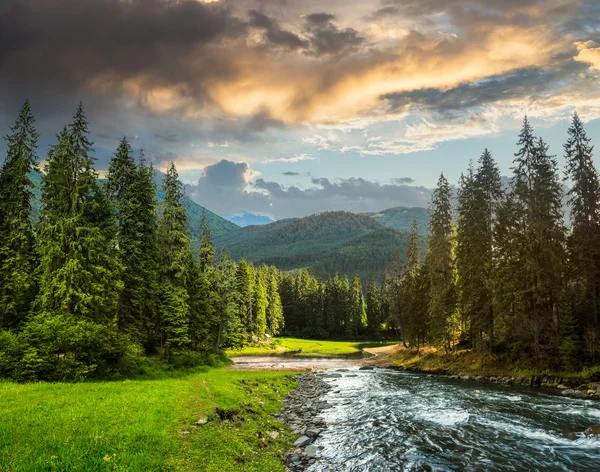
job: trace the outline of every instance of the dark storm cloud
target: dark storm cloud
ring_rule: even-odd
[[[328,13],[313,13],[305,16],[305,20],[308,24],[315,25],[323,25],[335,19],[335,15]]]
[[[237,37],[244,34],[246,25],[227,9],[214,4],[206,5],[194,0],[169,1],[165,0],[95,0],[91,1],[73,0],[50,1],[46,0],[7,0],[0,7],[0,85],[20,102],[24,95],[36,95],[43,83],[43,90],[35,102],[52,104],[61,100],[61,95],[83,94],[92,84],[105,96],[116,95],[125,80],[142,78],[154,84],[167,84],[184,81],[192,77],[202,77],[235,75],[236,71],[216,54],[198,54],[202,48],[226,38]],[[203,97],[202,81],[194,81],[188,92]]]
[[[311,53],[317,56],[330,55],[337,55],[341,53],[354,50],[364,42],[364,39],[359,32],[352,28],[339,29],[333,22],[336,16],[326,13],[313,13],[305,17],[305,32],[310,39],[312,49]]]
[[[297,35],[282,28],[276,20],[269,17],[263,13],[256,10],[249,10],[250,20],[250,25],[254,27],[265,31],[265,39],[271,44],[291,49],[302,49],[308,47],[308,41],[302,39]]]

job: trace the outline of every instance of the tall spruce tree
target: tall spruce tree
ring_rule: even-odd
[[[187,211],[182,201],[183,197],[183,189],[175,166],[172,162],[163,181],[163,189],[165,193],[162,209],[162,213],[158,226],[158,238],[161,258],[160,263],[160,318],[159,323],[163,341],[165,358],[170,361],[173,353],[185,349],[190,342],[189,333],[189,299],[187,288],[190,277],[190,266],[192,262],[191,251],[191,241],[188,229]]]
[[[35,237],[31,222],[31,207],[33,183],[30,178],[30,173],[38,170],[36,154],[38,135],[34,126],[35,121],[29,101],[26,101],[19,111],[15,124],[10,129],[10,134],[4,138],[8,148],[6,157],[0,172],[0,328],[17,328],[25,319],[35,294],[35,278],[34,271],[36,264]]]
[[[429,269],[430,285],[429,320],[432,340],[436,345],[444,347],[446,351],[450,351],[454,333],[455,287],[453,244],[453,234],[451,200],[451,190],[447,180],[442,173],[434,191],[430,211],[430,232],[427,256],[427,265]]]
[[[254,293],[254,271],[251,265],[247,262],[244,257],[237,266],[236,281],[236,290],[238,299],[237,304],[237,310],[235,322],[230,333],[230,339],[235,339],[237,345],[241,346],[248,342],[252,342],[253,335],[255,334],[254,327],[255,320]]]
[[[49,153],[42,186],[42,209],[39,243],[40,262],[39,266],[40,284],[37,305],[41,312],[59,314],[89,319],[96,322],[113,326],[116,322],[118,296],[122,286],[120,279],[121,264],[113,257],[116,247],[114,239],[115,227],[112,208],[104,191],[99,185],[93,163],[92,151],[87,122],[81,103],[75,114],[73,123],[58,135],[58,144],[52,147]]]
[[[401,316],[404,321],[404,334],[405,342],[413,346],[419,345],[422,326],[426,318],[422,316],[422,312],[418,310],[419,298],[419,282],[420,262],[418,229],[416,217],[413,217],[408,243],[406,255],[407,263],[401,282],[400,289],[402,296]]]
[[[267,329],[270,336],[277,336],[283,327],[284,323],[283,309],[279,291],[279,278],[277,269],[273,266],[268,268],[267,277],[267,299],[268,303],[266,315],[267,321]]]
[[[456,259],[463,328],[469,332],[472,346],[478,350],[490,350],[493,344],[494,324],[490,274],[492,266],[493,226],[497,207],[501,194],[501,183],[498,169],[487,148],[479,159],[479,166],[476,172],[470,167],[467,175],[462,175],[459,190],[459,198]]]
[[[243,331],[238,339],[238,335],[241,331],[237,331],[237,304],[236,279],[237,267],[226,248],[223,248],[221,252],[216,270],[216,289],[219,303],[216,310],[217,316],[217,322],[215,338],[215,349],[217,353],[222,345],[235,346],[242,342],[243,344]]]
[[[259,341],[263,340],[267,331],[267,311],[268,307],[267,286],[267,267],[263,266],[254,270],[254,298],[253,305],[255,313],[254,322],[254,332]]]
[[[147,340],[147,334],[143,317],[144,301],[149,292],[145,289],[144,257],[143,252],[143,222],[139,220],[146,217],[140,198],[139,180],[143,179],[133,158],[133,150],[127,139],[123,137],[110,163],[105,187],[114,206],[117,224],[117,253],[123,269],[122,276],[123,288],[120,294],[117,321],[117,326],[120,331],[128,333],[136,340],[141,343]]]
[[[600,294],[600,179],[593,162],[593,148],[591,144],[591,139],[587,137],[583,124],[577,113],[574,113],[571,124],[568,130],[568,139],[564,147],[564,154],[566,162],[565,178],[571,182],[571,187],[568,193],[568,200],[570,208],[571,231],[568,242],[572,276],[576,284],[585,294],[582,301],[577,296],[570,297],[575,302],[573,308],[577,314],[577,319],[582,327],[600,328],[600,310],[598,306]]]
[[[134,200],[138,205],[138,214],[136,220],[139,237],[139,259],[135,262],[141,275],[140,285],[137,289],[140,302],[141,317],[143,329],[145,336],[144,344],[147,350],[151,350],[155,346],[156,340],[159,303],[159,257],[157,228],[158,230],[156,186],[152,164],[146,165],[142,150],[137,165],[137,178],[133,185]]]
[[[354,274],[352,279],[350,293],[350,314],[348,326],[346,334],[350,337],[357,337],[361,334],[366,325],[366,317],[365,306],[361,282],[358,274]]]
[[[373,339],[379,339],[381,335],[381,327],[383,319],[383,316],[381,300],[381,292],[379,287],[373,282],[369,282],[367,289],[366,300],[366,314],[369,336]]]

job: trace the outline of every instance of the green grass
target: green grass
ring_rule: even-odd
[[[331,357],[354,358],[369,357],[369,354],[362,350],[366,347],[371,347],[384,345],[384,343],[373,342],[309,340],[296,338],[275,338],[273,343],[256,346],[249,346],[239,350],[228,350],[226,355],[231,356],[275,355],[289,355],[299,357]]]
[[[283,471],[281,456],[293,441],[290,433],[270,416],[279,409],[281,397],[295,384],[285,373],[232,371],[223,369],[212,369],[178,378],[71,384],[38,383],[34,384],[0,383],[0,402],[2,409],[0,420],[0,471],[94,471],[117,470],[144,471],[180,470],[209,471]],[[222,420],[216,412],[217,407],[234,415],[232,419]],[[196,427],[192,426],[201,416],[209,419],[207,425]],[[266,434],[272,430],[281,434],[275,441]]]

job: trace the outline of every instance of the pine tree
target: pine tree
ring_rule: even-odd
[[[492,267],[493,227],[497,207],[501,194],[501,185],[499,171],[487,148],[479,159],[479,167],[475,173],[471,166],[467,175],[461,177],[459,197],[456,261],[460,296],[461,310],[463,317],[463,329],[469,332],[472,345],[477,350],[491,349],[493,342],[493,312],[490,273]]]
[[[235,263],[227,251],[224,247],[221,252],[216,271],[216,287],[218,304],[216,312],[218,317],[217,320],[215,346],[215,350],[218,351],[222,345],[235,346],[243,342],[243,330],[238,331],[236,322],[237,318],[236,314],[237,304],[236,279],[237,268]]]
[[[122,287],[120,276],[121,267],[113,255],[116,248],[114,239],[115,227],[112,208],[104,192],[98,183],[91,155],[91,143],[88,138],[88,125],[80,103],[74,118],[74,122],[58,135],[58,144],[51,148],[42,185],[42,209],[39,243],[40,265],[39,264],[40,288],[36,304],[40,312],[64,314],[78,318],[86,318],[96,322],[113,326],[116,321],[119,291]]]
[[[208,220],[205,208],[202,213],[200,229],[199,242],[200,247],[199,254],[199,262],[201,271],[205,273],[214,270],[215,258],[215,251]]]
[[[418,229],[416,217],[413,218],[407,249],[407,265],[400,282],[401,306],[400,311],[400,315],[403,321],[404,337],[405,342],[413,346],[419,346],[422,328],[425,318],[422,313],[417,308],[419,301],[419,283],[418,278],[420,270],[419,242]]]
[[[283,308],[279,292],[279,278],[277,269],[274,267],[269,267],[267,274],[267,299],[268,303],[266,315],[267,323],[267,329],[271,337],[272,336],[276,336],[281,330],[283,328],[284,322]]]
[[[219,330],[220,320],[218,311],[221,303],[219,299],[215,261],[215,251],[205,210],[203,211],[200,228],[199,243],[198,264],[192,264],[191,271],[193,275],[189,278],[188,291],[190,298],[190,333],[192,341],[197,349],[209,349],[217,343],[216,337],[219,337]]]
[[[430,233],[428,245],[427,262],[430,278],[430,296],[429,313],[430,331],[434,344],[445,347],[446,352],[450,350],[454,334],[453,318],[455,306],[455,292],[453,246],[453,235],[451,201],[451,190],[448,182],[442,173],[439,179],[437,187],[434,191],[430,212]]]
[[[252,266],[243,258],[238,265],[236,276],[236,290],[238,298],[236,318],[233,330],[229,333],[232,340],[235,337],[237,345],[243,345],[247,342],[252,342],[255,327],[254,324],[255,320],[254,293],[254,276]]]
[[[366,318],[365,305],[362,290],[362,286],[358,274],[354,274],[351,282],[349,320],[346,333],[347,336],[356,338],[361,334],[366,324]]]
[[[370,282],[368,285],[366,297],[366,315],[369,334],[372,339],[379,339],[381,335],[381,327],[383,318],[382,313],[381,296],[381,292],[378,286],[374,282]]]
[[[407,251],[407,271],[410,276],[415,276],[420,266],[419,236],[418,232],[418,228],[416,216],[413,216],[413,220],[411,225],[411,229],[408,242]]]
[[[106,189],[115,209],[115,213],[117,224],[117,253],[123,269],[122,275],[123,289],[120,293],[117,326],[120,331],[130,334],[132,338],[142,342],[146,341],[147,335],[144,329],[143,311],[144,299],[148,292],[144,288],[144,281],[145,275],[141,264],[143,260],[142,247],[143,233],[142,222],[138,220],[146,216],[139,200],[138,181],[144,177],[139,175],[137,166],[133,157],[133,150],[125,137],[121,141],[109,165]]]
[[[17,328],[28,314],[35,290],[35,280],[34,271],[36,264],[35,237],[31,222],[32,183],[29,174],[38,170],[36,154],[38,135],[34,126],[35,120],[31,111],[30,102],[26,101],[20,110],[14,126],[10,128],[11,134],[5,137],[8,151],[0,172],[0,327]]]
[[[138,203],[137,228],[140,236],[139,243],[139,258],[136,262],[139,272],[142,276],[137,290],[140,302],[141,318],[145,339],[144,343],[148,351],[154,347],[157,330],[159,303],[159,266],[157,204],[156,187],[152,165],[146,165],[143,153],[141,151],[137,166],[137,178],[133,186],[134,201]]]
[[[192,262],[191,251],[191,241],[188,231],[187,210],[182,202],[183,192],[174,163],[170,164],[162,186],[165,193],[161,217],[158,226],[158,239],[161,250],[160,273],[160,310],[161,314],[160,325],[163,336],[163,343],[165,350],[165,359],[170,360],[174,352],[185,349],[189,342],[189,311],[187,287],[190,279],[190,266]]]
[[[253,334],[257,337],[259,341],[263,340],[267,331],[267,311],[268,307],[267,288],[267,267],[262,267],[254,270],[254,288],[253,295],[254,299],[253,304],[255,314],[254,319],[254,329]]]
[[[565,178],[571,181],[572,185],[568,193],[568,200],[570,207],[571,233],[569,237],[569,252],[572,269],[572,276],[577,284],[581,285],[586,296],[580,305],[577,318],[581,324],[592,327],[596,330],[600,328],[600,311],[598,307],[598,300],[600,296],[600,179],[593,162],[593,147],[590,143],[591,139],[587,137],[583,124],[577,113],[574,113],[568,132],[569,137],[564,147],[565,158],[566,162]]]

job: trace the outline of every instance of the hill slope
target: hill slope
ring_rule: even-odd
[[[206,209],[207,218],[212,235],[216,237],[239,229],[239,226]],[[199,233],[202,214],[205,208],[189,199],[188,197],[184,197],[184,203],[188,209],[190,232],[194,241]],[[34,220],[38,221],[41,205],[41,184],[43,174],[39,172],[33,172],[31,176],[32,181],[35,185],[34,192],[34,199],[32,211]],[[164,192],[157,191],[157,199],[160,205],[164,198]]]
[[[406,231],[410,231],[413,219],[416,216],[419,234],[423,236],[428,234],[429,213],[427,209],[418,207],[396,207],[373,213],[364,213],[373,218],[380,223],[385,226]]]
[[[235,259],[245,256],[249,261],[274,265],[283,270],[290,270],[307,267],[317,276],[325,277],[337,273],[351,275],[356,272],[365,280],[373,279],[381,280],[394,251],[398,251],[403,259],[408,237],[407,232],[385,227],[369,216],[338,211],[318,214],[303,218],[282,220],[266,225],[245,227],[216,238],[215,243],[218,248],[226,247]]]

